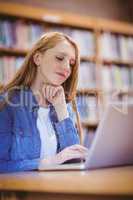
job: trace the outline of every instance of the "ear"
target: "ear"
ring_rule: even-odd
[[[40,52],[36,52],[33,57],[34,62],[38,67],[41,63],[42,55]]]

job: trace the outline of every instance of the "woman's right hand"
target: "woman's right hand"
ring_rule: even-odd
[[[73,159],[78,159],[76,158],[85,159],[88,153],[88,149],[85,147],[81,145],[75,144],[77,145],[74,145],[67,147],[63,150],[54,156],[52,157],[50,157],[46,159],[41,160],[38,168],[39,170],[43,170],[43,167],[44,169],[46,165],[62,164],[63,163],[66,161]]]

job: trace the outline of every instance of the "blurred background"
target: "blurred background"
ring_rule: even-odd
[[[98,125],[107,104],[111,101],[118,101],[124,104],[130,101],[133,102],[133,0],[77,0],[31,0],[0,0],[0,82],[5,84],[12,80],[15,74],[20,68],[28,51],[41,35],[46,32],[55,31],[61,31],[71,36],[76,41],[79,46],[81,54],[81,62],[79,70],[78,86],[76,100],[81,119],[84,136],[84,142],[85,146],[89,146],[93,139]]]
[[[49,0],[3,0],[4,1],[1,0],[0,2],[21,3],[21,4],[30,5],[35,7],[37,6],[38,7],[50,9],[57,9],[62,12],[62,11],[69,12],[81,15],[85,15],[95,17],[105,18],[110,19],[124,21],[129,22],[133,22],[133,4],[132,0],[66,0],[68,1],[62,0],[53,0],[55,1]]]

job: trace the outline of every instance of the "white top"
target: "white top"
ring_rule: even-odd
[[[52,156],[56,154],[57,146],[57,140],[54,129],[51,123],[51,121],[49,115],[50,108],[39,107],[38,111],[37,126],[38,129],[40,133],[41,143],[41,147],[40,158],[46,158]]]

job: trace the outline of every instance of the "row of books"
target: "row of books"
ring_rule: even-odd
[[[4,56],[0,57],[0,82],[5,84],[6,83],[11,80],[16,72],[20,67],[23,62],[24,58],[22,57],[7,56]]]
[[[81,56],[85,56],[92,57],[95,55],[95,49],[96,47],[95,42],[95,38],[94,33],[87,31],[83,30],[85,31],[81,30],[74,30],[70,33],[72,34],[70,35],[78,45],[79,47]]]
[[[85,56],[92,57],[95,55],[96,44],[95,40],[95,36],[93,32],[92,31],[76,29],[76,28],[63,27],[57,26],[50,26],[47,30],[48,32],[55,31],[62,32],[73,38],[76,43],[78,44],[81,56]]]
[[[51,26],[46,26],[36,23],[29,22],[25,22],[21,20],[0,20],[0,46],[3,47],[8,47],[27,50],[28,49],[32,47],[32,46],[44,33],[52,31],[58,31],[63,32],[70,36],[78,43],[81,55],[82,56],[86,56],[91,57],[95,55],[96,44],[95,35],[92,31],[76,29],[67,27]],[[105,32],[101,34],[99,42],[100,48],[100,56],[101,58],[110,59],[120,59],[126,61],[133,61],[133,37],[115,34],[109,32]]]
[[[121,93],[119,92],[121,91],[117,90],[115,91],[114,91],[111,93],[106,92],[102,95],[104,95],[104,99],[106,103],[107,104],[113,102],[121,102],[121,105],[125,107],[127,104],[128,103],[132,103],[133,105],[133,95],[132,91],[131,93],[126,92],[128,93]]]
[[[121,96],[116,95],[116,97],[113,93],[112,95],[108,93],[108,95],[106,95],[106,100],[107,104],[106,105],[111,102],[113,101],[117,102],[121,102],[121,106],[117,107],[117,103],[116,105],[114,105],[116,110],[117,110],[124,114],[127,114],[128,110],[128,103],[132,103],[133,105],[133,96],[128,94],[125,94]],[[83,133],[83,144],[85,147],[90,148],[91,145],[93,141],[96,134],[95,135],[98,126],[91,128],[89,128],[84,126],[82,127]]]
[[[77,105],[78,110],[80,115],[81,121],[85,123],[94,123],[98,121],[98,113],[99,107],[97,97],[93,95],[91,95],[87,94],[89,95],[77,95],[76,99]]]
[[[133,88],[133,69],[132,67],[128,67],[124,65],[103,65],[105,66],[101,66],[100,73],[101,73],[102,87],[105,90],[110,91],[108,90],[119,89],[126,89]],[[78,87],[79,91],[81,89],[92,89],[97,87],[96,82],[96,67],[94,63],[88,62],[81,62],[81,64],[79,70]]]
[[[127,89],[133,88],[133,69],[132,67],[120,66],[113,65],[107,66],[106,65],[101,67],[101,73],[102,85],[103,89],[109,91],[109,90],[120,89],[124,89],[129,90]]]
[[[106,32],[106,33],[101,34],[100,39],[100,57],[106,59],[113,59],[115,60],[120,59],[124,61],[132,61],[133,63],[133,37],[129,37],[121,35],[118,35]]]
[[[32,47],[32,46],[44,33],[54,31],[58,31],[63,32],[70,36],[78,43],[81,55],[82,56],[94,56],[95,54],[95,41],[94,34],[90,31],[75,29],[71,28],[54,26],[48,27],[41,25],[29,22],[25,22],[21,20],[12,21],[4,20],[0,20],[0,46],[3,47],[8,47],[27,50]]]
[[[3,47],[15,48],[19,49],[26,50],[31,47],[40,36],[41,36],[44,31],[44,27],[38,24],[28,23],[24,23],[24,22],[20,20],[12,21],[4,20],[0,20],[0,46]]]
[[[81,89],[96,88],[96,68],[94,63],[88,62],[81,62],[79,69],[78,83],[78,87],[79,91]]]
[[[99,73],[101,73],[101,78],[102,88],[106,91],[111,91],[115,89],[125,89],[127,90],[133,88],[133,68],[131,67],[121,66],[111,65],[109,66],[105,65],[103,66],[102,66]],[[94,63],[88,62],[81,62],[81,64],[79,68],[78,87],[79,90],[86,89],[91,89],[96,88],[96,68]],[[17,70],[22,64],[24,60],[24,57],[6,56],[1,56],[0,59],[0,81],[2,82],[6,82],[12,78],[14,74]]]
[[[85,147],[90,148],[91,145],[95,136],[95,131],[97,130],[91,129],[86,128],[88,127],[83,127],[83,144]]]
[[[21,65],[24,60],[24,57],[6,56],[1,56],[0,59],[0,81],[5,82],[6,82],[11,79],[13,75],[16,71]],[[95,88],[96,86],[96,79],[95,75],[96,75],[95,71],[95,67],[94,63],[84,62],[82,62],[79,68],[79,74],[78,89]]]

